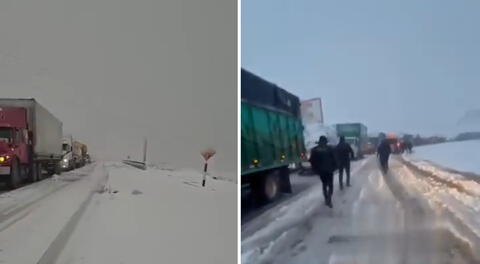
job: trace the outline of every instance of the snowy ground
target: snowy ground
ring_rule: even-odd
[[[290,176],[290,180],[292,189],[292,193],[283,193],[274,201],[270,203],[263,205],[256,205],[250,202],[246,199],[242,200],[242,209],[241,224],[244,225],[257,217],[261,215],[266,211],[282,203],[286,202],[290,199],[294,199],[296,196],[305,191],[314,185],[320,182],[319,177],[314,175],[300,175],[297,173],[292,173]]]
[[[0,263],[232,263],[236,260],[237,236],[236,183],[208,178],[206,189],[200,186],[201,174],[192,170],[164,170],[160,168],[153,168],[143,171],[118,163],[99,163],[10,192],[3,193],[0,198]]]
[[[334,191],[334,210],[324,207],[320,183],[287,204],[273,208],[242,228],[242,263],[297,263],[301,264],[318,263],[368,263],[372,264],[395,263],[422,263],[426,264],[453,263],[478,263],[480,259],[479,253],[473,250],[480,247],[479,194],[470,191],[480,188],[471,184],[467,191],[444,179],[433,176],[409,163],[403,163],[399,158],[392,159],[391,171],[385,175],[380,172],[375,157],[370,157],[353,168],[353,186],[344,191]]]
[[[414,149],[415,151],[412,157],[418,160],[427,160],[445,167],[464,172],[474,173],[480,175],[480,140],[470,140],[468,141],[454,142],[418,147]]]

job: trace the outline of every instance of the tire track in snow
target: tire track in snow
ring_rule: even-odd
[[[106,188],[108,182],[109,174],[104,164],[100,173],[102,173],[93,188],[77,210],[70,218],[60,232],[49,246],[40,259],[36,264],[51,264],[56,263],[62,251],[65,247],[71,235],[75,229],[79,222],[83,214],[90,203],[93,197],[97,193],[102,193]]]
[[[38,196],[34,195],[33,199],[29,199],[26,203],[20,204],[13,204],[4,208],[0,214],[0,232],[5,230],[28,215],[34,208],[37,204],[41,202],[48,197],[58,192],[63,189],[67,186],[70,185],[71,181],[62,181],[61,179],[61,184],[56,186],[47,192]],[[22,192],[39,187],[42,184],[47,185],[50,179],[46,179],[39,182],[27,185],[21,188],[1,194],[3,195],[11,193],[13,194]],[[94,170],[95,166],[94,165],[84,170],[90,173]],[[75,174],[70,172],[65,176],[75,176]],[[78,178],[81,180],[82,178]]]

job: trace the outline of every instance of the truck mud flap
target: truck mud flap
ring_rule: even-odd
[[[292,190],[290,178],[290,171],[287,166],[279,170],[279,177],[280,177],[279,181],[280,187],[280,191],[284,193],[292,193]]]

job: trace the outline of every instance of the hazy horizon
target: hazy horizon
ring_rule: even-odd
[[[342,2],[303,0],[294,2],[282,0],[278,1],[268,0],[263,1],[243,0],[242,5],[242,67],[280,86],[304,99],[319,97],[323,100],[326,123],[364,122],[370,131],[401,132],[428,134],[450,134],[459,129],[457,123],[467,111],[480,108],[480,76],[478,72],[480,60],[480,37],[476,32],[476,27],[480,22],[477,12],[480,8],[480,2],[470,1],[383,1],[375,0]]]
[[[209,0],[205,1],[149,1],[103,0],[95,1],[17,0],[0,2],[0,85],[1,97],[12,97],[35,98],[64,123],[64,134],[71,134],[88,144],[91,155],[103,159],[117,160],[128,157],[141,158],[143,138],[148,137],[150,162],[165,162],[178,166],[202,169],[201,149],[212,147],[218,151],[212,165],[213,170],[236,171],[237,159],[237,113],[236,104],[237,66],[236,1]]]

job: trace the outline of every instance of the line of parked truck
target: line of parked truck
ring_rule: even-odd
[[[66,170],[80,167],[91,161],[87,151],[87,146],[75,140],[70,136],[67,142],[63,139],[63,124],[45,108],[33,99],[0,99],[0,180],[7,183],[10,188],[17,188],[26,180],[33,182],[40,180],[47,175],[60,174],[62,170]]]
[[[340,135],[345,137],[354,150],[355,158],[361,158],[368,150],[368,142],[367,127],[360,123],[346,123],[333,126],[324,126],[322,106],[320,98],[316,98],[301,102],[298,97],[250,72],[242,69],[241,74],[241,170],[242,198],[248,198],[256,203],[261,203],[275,199],[280,192],[291,192],[291,186],[289,174],[292,167],[301,168],[308,165],[308,154],[322,134],[328,137],[331,144],[336,144]]]
[[[62,146],[62,153],[63,157],[60,164],[62,170],[70,170],[82,167],[91,162],[90,157],[88,153],[88,149],[86,145],[82,143],[77,140],[74,140],[73,136],[69,135],[68,136],[64,136]]]

